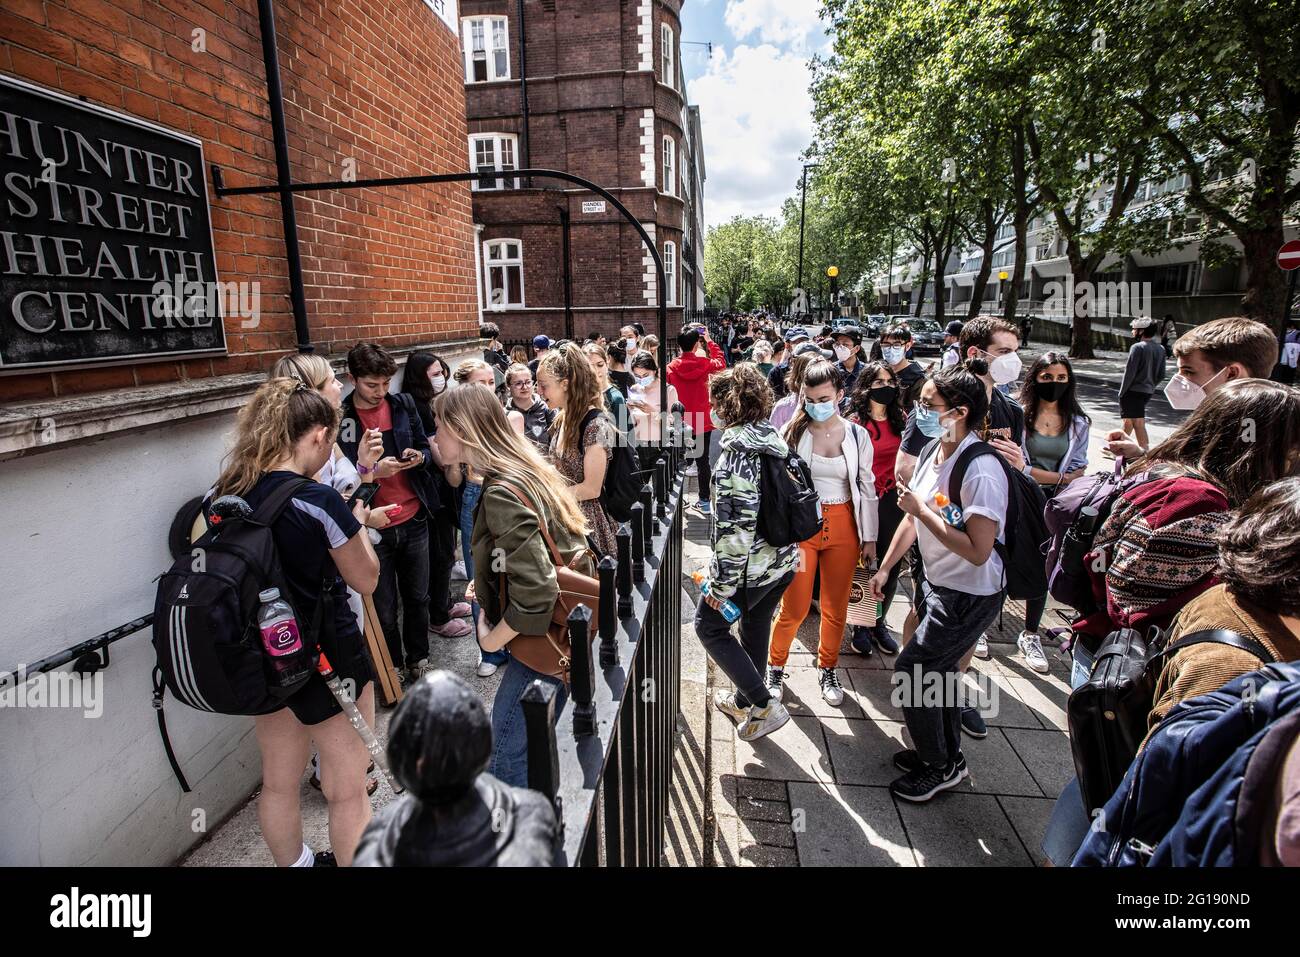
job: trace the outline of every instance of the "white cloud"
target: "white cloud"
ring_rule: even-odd
[[[737,40],[745,40],[757,32],[759,41],[780,46],[790,45],[797,50],[805,50],[810,34],[821,31],[819,16],[820,0],[729,0],[723,19]]]
[[[801,171],[800,152],[808,146],[812,132],[812,107],[806,58],[766,44],[757,47],[739,46],[730,56],[725,48],[716,48],[707,73],[688,83],[689,101],[700,106],[707,178],[705,208],[707,225],[717,224],[737,215],[776,214],[785,198],[793,192]]]

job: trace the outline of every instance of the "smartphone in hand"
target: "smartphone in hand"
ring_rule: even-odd
[[[346,504],[350,511],[355,505],[359,501],[368,507],[379,489],[378,483],[362,483],[354,492]]]

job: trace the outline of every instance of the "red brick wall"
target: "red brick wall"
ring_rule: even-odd
[[[639,72],[637,0],[526,0],[531,166],[569,171],[613,190],[640,221],[655,225],[657,246],[671,240],[678,244],[678,298],[681,302],[681,202],[643,187],[639,121],[646,108],[656,113],[655,155],[657,180],[663,134],[683,144],[680,117],[683,101],[648,72]],[[657,329],[656,309],[644,305],[644,247],[637,233],[611,206],[606,214],[582,214],[581,203],[592,194],[560,194],[561,184],[537,180],[538,189],[474,194],[475,221],[484,225],[482,239],[519,238],[524,244],[525,310],[507,310],[491,315],[508,339],[527,339],[540,332],[554,337],[565,333],[562,243],[557,206],[568,203],[572,220],[571,263],[575,334],[599,329],[612,337],[625,322],[638,321]],[[466,86],[470,132],[522,133],[518,71],[520,55],[517,0],[461,0],[461,16],[497,15],[509,18],[512,80]],[[668,21],[680,41],[679,1],[656,0],[652,11],[653,65],[657,72],[660,62],[659,23]],[[670,328],[681,325],[681,309],[670,311]]]
[[[0,15],[0,71],[202,138],[205,162],[221,165],[229,186],[273,183],[275,167],[256,2],[249,0],[5,0]],[[421,0],[279,0],[275,7],[293,179],[343,179],[344,161],[354,159],[357,178],[466,169],[465,97],[459,40]],[[472,222],[468,184],[299,195],[296,204],[311,336],[320,353],[336,356],[361,337],[399,346],[476,336],[476,312]],[[272,196],[216,197],[208,183],[219,278],[226,282],[261,282],[261,318],[256,328],[244,329],[239,318],[226,320],[229,356],[0,377],[0,398],[17,400],[264,369],[295,344],[278,198]],[[206,30],[206,53],[191,49],[194,29]]]

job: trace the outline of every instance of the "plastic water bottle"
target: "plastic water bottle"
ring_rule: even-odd
[[[297,688],[310,674],[310,663],[305,652],[294,612],[287,602],[281,598],[278,588],[271,588],[258,593],[261,604],[258,614],[258,622],[264,651],[270,660],[274,686],[284,689]]]
[[[727,623],[733,623],[741,617],[741,609],[733,601],[728,599],[722,602],[719,611]],[[701,593],[707,596],[710,592],[709,585],[705,579],[705,575],[701,570],[692,574],[693,581],[701,588]]]
[[[934,499],[937,506],[946,522],[956,528],[963,528],[962,515],[961,509],[951,502],[948,496],[942,492],[936,492]]]

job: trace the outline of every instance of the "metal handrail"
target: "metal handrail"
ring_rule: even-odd
[[[44,673],[74,661],[73,671],[83,674],[91,674],[109,666],[109,645],[127,636],[151,627],[154,621],[154,614],[150,613],[28,665],[21,666],[0,676],[0,687],[12,687],[32,674]]]

